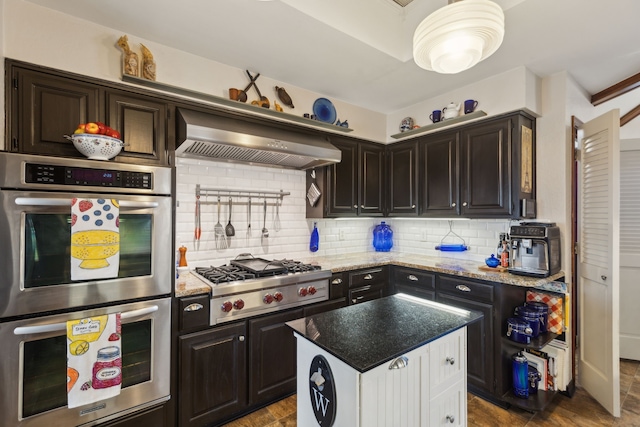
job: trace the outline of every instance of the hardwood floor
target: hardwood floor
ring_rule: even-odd
[[[498,407],[474,395],[468,394],[468,427],[525,427],[548,426],[558,427],[569,426],[592,427],[590,426],[635,427],[640,426],[640,362],[621,360],[621,398],[622,412],[620,418],[614,418],[584,390],[579,387],[572,398],[559,394],[544,412],[532,413],[514,408],[507,410]],[[296,427],[296,396],[294,395],[225,425],[224,427]]]

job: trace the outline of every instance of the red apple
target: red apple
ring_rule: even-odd
[[[106,129],[107,127],[104,123],[100,122],[96,122],[96,125],[97,123],[99,129],[98,132],[100,134],[105,134]]]
[[[85,132],[89,134],[98,134],[99,132],[99,127],[97,123],[91,122],[89,122],[85,124]]]
[[[120,132],[112,128],[108,127],[107,128],[105,132],[105,135],[111,137],[118,139],[120,139]]]

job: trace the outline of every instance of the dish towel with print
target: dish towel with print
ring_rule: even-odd
[[[121,343],[121,328],[120,313],[112,314],[68,321],[66,325],[67,333],[67,378],[68,408],[74,408],[115,396],[120,393],[122,378]]]
[[[119,204],[117,200],[97,198],[93,199],[73,198],[71,206],[71,280],[75,281],[118,277],[119,269],[120,240],[119,231]]]
[[[561,334],[564,332],[563,311],[563,297],[548,293],[529,290],[526,293],[526,301],[533,301],[542,302],[548,305],[550,308],[548,319],[548,331],[557,334]]]

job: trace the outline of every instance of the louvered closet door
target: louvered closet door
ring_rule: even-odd
[[[637,327],[640,323],[640,311],[637,304],[640,300],[640,283],[638,279],[640,273],[640,139],[631,140],[621,141],[620,176],[620,357],[625,359],[640,360],[640,332]]]
[[[613,110],[583,125],[580,144],[579,209],[579,229],[578,300],[580,341],[579,356],[579,382],[599,403],[615,416],[620,416],[619,369],[619,254],[620,193],[619,110]]]

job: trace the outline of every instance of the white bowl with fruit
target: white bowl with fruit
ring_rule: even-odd
[[[75,148],[89,159],[94,160],[108,160],[118,155],[125,145],[121,139],[120,132],[107,126],[100,122],[91,122],[84,124],[80,124],[71,136],[65,135],[63,136],[73,142]]]

